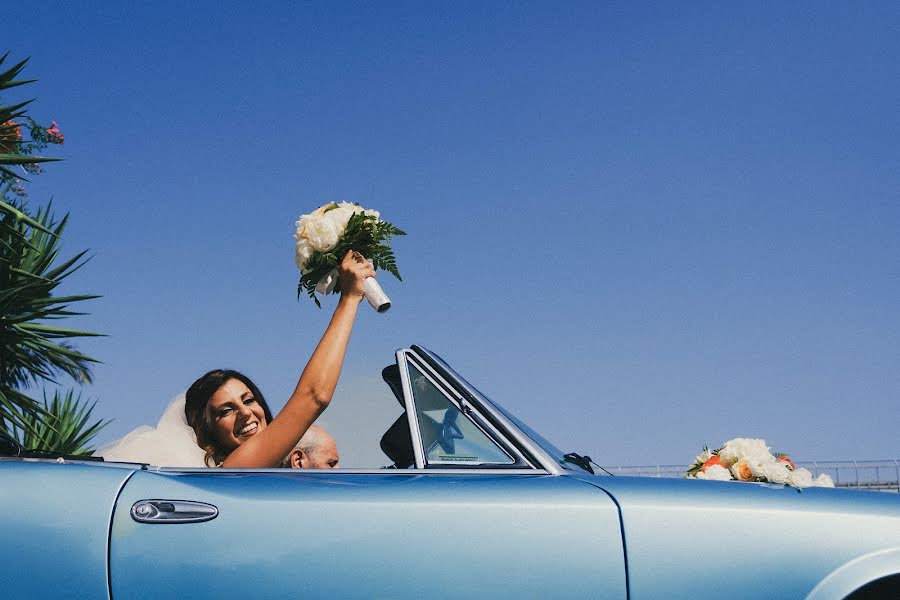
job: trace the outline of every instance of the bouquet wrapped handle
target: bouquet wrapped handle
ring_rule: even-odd
[[[379,313],[383,313],[390,309],[392,303],[390,299],[383,290],[377,280],[373,277],[368,277],[363,280],[364,296],[371,306]],[[335,268],[323,277],[316,286],[316,292],[325,295],[332,293],[337,285],[338,279],[338,270]]]
[[[390,309],[391,305],[391,301],[381,287],[377,280],[373,277],[366,277],[363,282],[364,292],[364,296],[371,306],[379,313],[383,313]]]

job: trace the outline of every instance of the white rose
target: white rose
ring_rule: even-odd
[[[723,481],[728,481],[733,479],[731,474],[728,470],[719,465],[710,465],[705,471],[698,472],[695,477],[699,479]]]
[[[314,252],[328,252],[334,250],[345,230],[348,222],[354,213],[363,213],[377,218],[381,215],[376,211],[363,209],[359,205],[344,201],[340,203],[327,203],[309,214],[303,216],[295,223],[296,229],[294,236],[297,242],[295,260],[302,272]]]
[[[747,462],[754,477],[766,477],[765,470],[767,466],[776,462],[775,457],[768,453],[755,455],[747,457]]]
[[[365,209],[357,204],[352,204],[348,202],[345,202],[341,205],[346,205],[352,208],[354,213],[361,213],[367,216],[373,217],[377,221],[380,217],[380,212],[372,209]]]
[[[735,479],[741,481],[750,481],[754,479],[754,477],[747,460],[743,459],[731,466],[730,470]]]
[[[313,217],[305,218],[300,220],[302,224],[300,232],[301,236],[309,241],[314,250],[321,252],[327,252],[335,248],[339,239],[340,233],[335,224],[330,219]]]
[[[786,464],[777,462],[770,463],[767,463],[764,467],[764,475],[767,481],[774,483],[781,484],[786,482],[790,476],[791,473]]]
[[[810,487],[813,483],[812,475],[806,468],[798,468],[790,473],[788,480],[788,483],[796,487],[801,488]]]
[[[337,207],[324,214],[325,218],[332,222],[336,228],[341,234],[345,230],[348,222],[354,212],[358,212],[359,207],[348,202],[341,202]]]
[[[752,456],[761,456],[769,453],[769,449],[764,440],[760,439],[744,438],[736,438],[725,443],[719,453],[720,458],[726,462],[732,463],[744,458]]]
[[[754,459],[749,459],[745,462],[747,462],[751,473],[754,478],[765,477],[765,467],[766,463],[761,462]]]
[[[817,487],[828,487],[832,488],[835,487],[832,479],[829,475],[825,474],[821,474],[812,482],[812,486]]]
[[[307,238],[306,230],[309,224],[313,221],[319,218],[321,218],[314,213],[306,215],[301,215],[300,219],[295,224],[296,228],[294,236],[296,240],[305,239]]]
[[[307,272],[306,266],[314,251],[312,247],[306,239],[299,239],[296,244],[296,251],[295,260],[298,267],[303,273]]]
[[[304,216],[311,216],[315,217],[324,215],[326,210],[330,207],[334,205],[334,203],[328,203],[318,208],[309,215]]]
[[[699,455],[695,459],[695,464],[702,465],[712,457],[712,452],[707,448]]]

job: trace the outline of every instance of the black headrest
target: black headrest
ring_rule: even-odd
[[[395,468],[404,469],[411,467],[414,463],[414,454],[407,416],[404,411],[385,433],[382,437],[380,442],[380,446],[382,450],[389,459],[393,461]]]
[[[388,385],[401,406],[405,408],[405,403],[403,393],[399,367],[395,363],[386,367],[382,371],[382,378]]]

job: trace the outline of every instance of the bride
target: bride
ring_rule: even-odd
[[[363,280],[375,276],[375,271],[360,253],[350,250],[343,258],[338,270],[342,292],[331,321],[301,375],[294,391],[277,417],[273,418],[264,398],[250,379],[236,371],[216,370],[208,372],[192,384],[185,395],[175,399],[166,410],[156,429],[142,427],[95,453],[109,461],[147,462],[163,466],[220,466],[230,468],[262,468],[277,467],[330,402],[338,380],[359,304],[364,294]]]

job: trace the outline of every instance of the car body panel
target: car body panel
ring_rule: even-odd
[[[22,461],[0,460],[0,495],[2,543],[0,547],[0,595],[5,598],[43,598],[94,599],[108,597],[107,567],[107,546],[110,521],[117,494],[134,469],[90,464],[63,464],[45,461]]]
[[[635,600],[658,598],[803,598],[831,574],[868,555],[894,552],[892,567],[884,558],[857,566],[854,572],[861,584],[896,571],[900,565],[900,497],[893,494],[817,488],[799,490],[781,485],[689,480],[578,475],[610,493],[621,509],[628,563],[631,598]],[[826,588],[820,597],[843,598],[843,594],[830,597]]]
[[[396,468],[378,470],[182,469],[123,464],[79,463],[0,458],[0,533],[5,541],[0,568],[0,593],[17,598],[220,598],[460,598],[688,598],[698,600],[726,598],[838,600],[877,579],[876,594],[900,597],[900,494],[822,489],[799,490],[781,485],[592,475],[587,462],[556,447],[497,403],[482,395],[433,353],[415,346],[396,352],[397,363],[381,372],[405,411],[383,436],[381,446]],[[169,520],[159,524],[154,513],[131,510],[144,500],[153,500]],[[491,455],[491,442],[503,453]],[[208,504],[204,514],[194,503]]]
[[[281,597],[452,598],[467,597],[518,598],[578,597],[626,598],[625,569],[618,510],[605,493],[576,479],[549,475],[455,474],[408,471],[357,473],[283,471],[249,472],[217,470],[176,474],[143,472],[135,474],[120,495],[111,536],[112,597],[118,600],[167,597],[218,598]],[[205,502],[218,507],[219,515],[209,522],[186,524],[145,524],[135,522],[128,512],[137,500],[159,498]]]
[[[807,596],[806,600],[830,600],[838,598],[844,598],[867,585],[877,581],[880,589],[889,588],[888,581],[892,581],[895,586],[892,595],[888,589],[886,596],[896,598],[900,597],[900,576],[897,568],[900,563],[900,548],[878,551],[867,554],[845,564],[831,573],[817,585],[815,589]],[[872,594],[876,593],[873,589]]]

